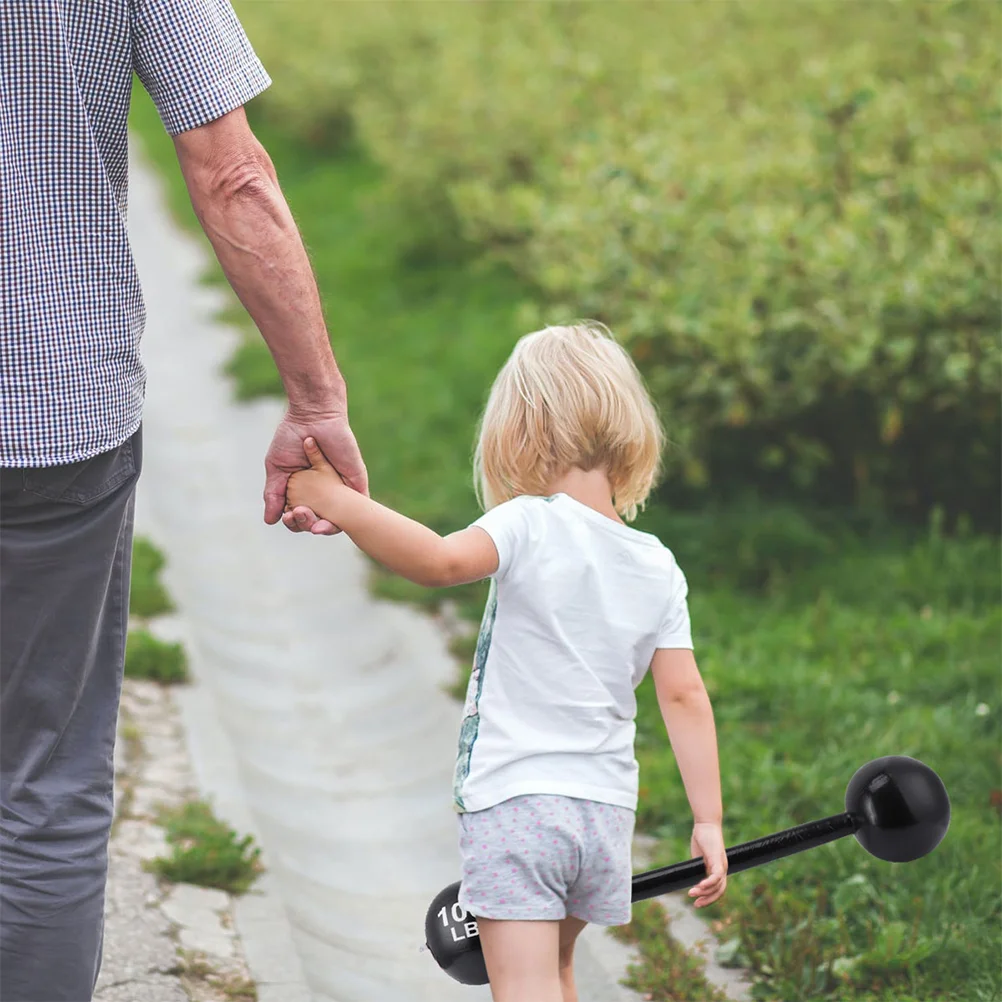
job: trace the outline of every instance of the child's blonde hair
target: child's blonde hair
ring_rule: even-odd
[[[632,359],[604,325],[589,320],[568,326],[550,326],[520,338],[493,385],[481,420],[474,458],[474,482],[478,500],[485,510],[519,495],[545,495],[551,483],[575,466],[586,471],[602,467],[610,480],[615,510],[627,521],[632,521],[644,504],[660,472],[664,434],[655,408]]]

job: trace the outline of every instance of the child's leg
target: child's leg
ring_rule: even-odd
[[[577,937],[588,924],[572,915],[559,922],[558,961],[560,982],[562,993],[562,1002],[579,1002],[573,975],[573,952]]]
[[[494,1002],[564,1002],[558,965],[560,923],[555,921],[529,921],[495,920],[478,918],[478,927]]]

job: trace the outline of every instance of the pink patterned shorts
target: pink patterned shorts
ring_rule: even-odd
[[[569,915],[602,926],[626,925],[631,919],[632,842],[636,812],[623,807],[563,796],[532,795],[516,797],[488,809],[459,815],[462,876],[459,904],[475,917],[510,920],[560,920]]]

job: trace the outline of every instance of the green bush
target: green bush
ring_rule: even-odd
[[[678,446],[677,462],[689,483],[726,489],[754,483],[836,501],[923,512],[937,501],[997,522],[1000,378],[997,78],[997,7],[857,5],[850,20],[837,5],[804,5],[798,18],[768,5],[746,9],[727,4],[713,64],[719,83],[711,87],[700,73],[679,73],[675,92],[655,104],[643,84],[636,102],[568,146],[564,160],[540,185],[498,191],[469,181],[466,214],[482,241],[516,219],[529,235],[510,260],[539,282],[545,303],[612,320],[646,371]],[[804,36],[804,21],[831,21],[831,39],[800,62],[775,73],[776,52]],[[834,21],[848,21],[853,38]]]
[[[455,235],[507,261],[537,288],[525,325],[585,315],[607,320],[630,346],[661,405],[673,441],[673,477],[697,497],[710,485],[718,495],[755,482],[764,492],[925,514],[936,502],[994,525],[998,520],[1000,351],[999,346],[999,49],[1000,7],[984,3],[856,3],[849,18],[843,5],[759,2],[718,4],[631,3],[629,19],[617,4],[533,3],[310,5],[308,15],[287,5],[242,4],[240,10],[280,85],[262,99],[263,113],[287,118],[290,134],[318,144],[353,128],[382,165],[430,244]]]
[[[178,643],[168,643],[160,640],[144,629],[130,630],[127,640],[125,663],[125,675],[132,678],[145,679],[167,684],[188,682],[187,658],[182,645]]]

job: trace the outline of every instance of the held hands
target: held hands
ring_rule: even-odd
[[[333,516],[338,506],[338,494],[350,490],[339,473],[327,460],[312,437],[307,437],[303,443],[303,448],[310,465],[309,469],[296,471],[290,476],[287,484],[285,509],[286,513],[303,508],[316,518],[313,513],[323,513],[327,516]],[[330,519],[320,515],[319,519],[329,524],[336,524]]]
[[[320,519],[306,507],[292,511],[287,503],[286,490],[290,475],[305,468],[309,461],[304,451],[303,440],[311,436],[348,486],[365,495],[369,493],[366,469],[345,412],[333,412],[320,415],[303,413],[290,408],[277,430],[265,459],[266,474],[264,519],[267,524],[275,524],[280,518],[291,531],[310,531],[316,534],[334,534],[340,530],[328,520]]]
[[[693,829],[691,844],[692,857],[702,857],[707,871],[707,876],[689,891],[689,897],[696,898],[695,907],[700,908],[716,902],[724,893],[726,888],[728,863],[721,825],[712,823],[695,823]]]

